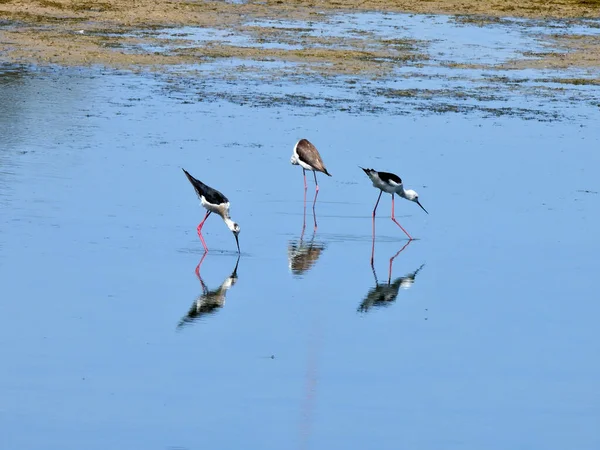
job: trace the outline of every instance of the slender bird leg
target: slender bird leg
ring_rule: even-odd
[[[205,252],[208,252],[208,248],[206,244],[202,235],[202,228],[206,220],[210,215],[212,211],[208,211],[205,216],[202,222],[198,225],[197,230],[198,235],[205,250]]]
[[[376,215],[376,210],[382,194],[383,192],[384,191],[380,191],[380,193],[372,214],[373,219],[373,221]]]
[[[317,180],[316,173],[314,170],[313,172],[316,188],[316,189],[317,194],[319,190],[319,186]]]
[[[200,235],[201,233],[201,231],[204,224],[207,218],[210,216],[211,212],[212,211],[207,211],[207,212],[202,222],[198,225],[197,230]]]
[[[374,259],[375,241],[375,222],[376,210],[381,197],[383,191],[380,191],[380,193],[372,214],[372,246],[371,265],[373,266]]]
[[[392,206],[391,219],[401,228],[404,233],[408,236],[409,240],[413,240],[413,239],[409,233],[405,230],[395,218],[394,213],[394,195],[392,192]]]
[[[304,184],[304,188],[306,192],[307,189],[306,174],[305,175],[306,170],[303,168]]]
[[[204,292],[206,293],[208,290],[201,277],[200,272],[201,265],[207,255],[207,252],[205,252],[202,257],[195,270],[196,275],[200,282]]]
[[[408,245],[413,241],[410,240],[406,242],[406,243],[394,256],[390,258],[389,267],[388,285],[391,283],[392,269],[393,262],[396,257],[403,251],[405,250]]]
[[[382,194],[383,192],[384,191],[380,191],[380,193],[372,214],[373,232],[373,238],[375,235],[375,224],[376,210]]]
[[[318,193],[319,193],[318,188],[317,188],[313,202],[312,210],[313,212],[314,226],[314,230],[312,231],[316,232],[317,228],[316,212],[315,209]]]

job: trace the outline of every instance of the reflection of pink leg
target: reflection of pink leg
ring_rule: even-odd
[[[306,188],[304,192],[303,212],[303,225],[300,240],[300,242],[302,242],[305,230],[306,224]]]
[[[375,242],[375,237],[373,233],[372,245],[371,262],[371,266],[373,267],[374,262],[374,258]]]
[[[207,255],[207,252],[205,252],[202,257],[195,270],[196,275],[200,282],[204,290],[206,290],[206,287],[200,275],[200,269],[202,264],[204,260]]]
[[[208,250],[208,248],[206,244],[202,235],[202,228],[206,220],[212,212],[208,211],[203,220],[198,226],[197,228],[197,232],[206,253]]]
[[[317,224],[315,208],[316,203],[319,191],[317,185],[317,190],[316,190],[312,208],[313,212],[314,226],[314,230],[316,233],[317,228]]]
[[[389,265],[389,271],[388,284],[390,284],[391,280],[392,271],[392,267],[394,259],[403,251],[404,251],[411,242],[411,240],[410,240],[406,242],[406,243],[394,256],[390,258]]]
[[[391,219],[401,228],[404,233],[408,236],[409,240],[413,240],[413,239],[409,233],[405,230],[395,218],[394,213],[394,195],[392,192],[392,208]]]

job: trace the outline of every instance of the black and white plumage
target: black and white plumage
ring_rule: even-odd
[[[372,169],[368,169],[362,168],[362,169],[372,181],[374,186],[388,193],[395,193],[399,186],[402,186],[402,181],[400,177],[392,173],[386,172],[379,172]]]
[[[405,199],[415,202],[428,214],[427,210],[420,204],[417,192],[413,190],[404,188],[401,178],[393,173],[385,172],[379,172],[375,170],[361,167],[361,169],[365,172],[372,182],[373,186],[381,190],[373,212],[373,232],[374,230],[374,221],[377,207],[383,191],[392,195],[392,207],[391,218],[404,232],[409,238],[411,240],[413,239],[409,233],[399,224],[395,218],[394,211],[394,193]]]
[[[209,251],[202,235],[202,228],[207,218],[213,213],[218,214],[224,221],[227,226],[234,235],[239,253],[240,252],[238,236],[240,232],[240,226],[231,219],[229,214],[230,204],[229,200],[220,192],[208,186],[192,176],[184,169],[182,169],[188,179],[194,188],[200,200],[202,205],[207,211],[206,215],[197,228],[198,234],[205,250]]]
[[[301,139],[294,145],[293,153],[290,161],[292,165],[299,165],[303,168],[305,191],[307,188],[305,171],[308,170],[313,171],[317,192],[319,188],[316,176],[316,171],[321,172],[328,176],[332,176],[327,170],[317,149],[311,142],[306,139]]]

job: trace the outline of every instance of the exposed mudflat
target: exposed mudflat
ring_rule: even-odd
[[[115,67],[157,67],[204,62],[220,58],[267,59],[271,60],[315,62],[335,73],[365,71],[378,72],[389,67],[391,62],[427,60],[427,53],[401,38],[379,39],[375,36],[361,35],[359,39],[346,36],[342,45],[339,37],[307,34],[311,24],[327,28],[332,18],[341,14],[377,11],[382,12],[438,13],[457,15],[456,21],[484,26],[491,23],[513,23],[506,16],[533,19],[519,25],[534,28],[540,19],[555,19],[557,29],[600,16],[599,2],[592,0],[552,2],[527,1],[479,2],[443,1],[364,1],[359,4],[349,1],[323,2],[302,1],[228,2],[154,1],[143,0],[134,2],[116,0],[80,2],[63,0],[30,2],[3,0],[0,4],[1,19],[5,24],[0,45],[4,58],[24,63],[74,65],[100,64]],[[516,59],[511,67],[594,67],[600,64],[600,44],[598,36],[568,37],[541,30],[537,38],[545,41],[556,50]],[[220,38],[183,50],[163,52],[153,50],[164,41],[152,31],[159,28],[189,26],[218,30]],[[223,43],[222,35],[241,36],[262,43],[279,42],[289,46],[248,45],[243,41]],[[283,22],[290,26],[277,25]]]
[[[307,8],[302,6],[266,9],[265,5],[220,3],[172,4],[171,16],[157,14],[160,3],[152,7],[144,3],[147,21],[142,23],[141,16],[135,20],[122,12],[119,5],[72,10],[67,7],[47,6],[37,22],[21,17],[22,21],[5,22],[0,28],[3,50],[2,61],[8,64],[48,66],[92,66],[152,73],[166,81],[166,88],[193,102],[225,99],[241,105],[287,104],[298,107],[319,107],[319,114],[331,109],[363,114],[385,111],[403,115],[413,110],[438,113],[475,111],[488,116],[512,115],[543,120],[557,120],[570,117],[582,102],[594,106],[600,101],[595,87],[599,84],[600,21],[596,19],[563,19],[515,18],[468,15],[423,15],[392,12],[360,12]],[[305,83],[320,85],[324,90],[318,98],[306,94]],[[543,98],[546,105],[558,105],[557,101],[570,103],[574,108],[543,107],[535,100]],[[57,11],[62,11],[63,20],[50,20]],[[524,96],[531,100],[525,105],[518,101]]]

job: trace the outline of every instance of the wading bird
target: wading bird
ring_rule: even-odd
[[[206,185],[192,176],[184,169],[182,169],[190,182],[193,186],[200,200],[202,205],[208,211],[201,223],[197,226],[197,231],[205,251],[209,251],[202,235],[202,228],[206,220],[213,212],[221,216],[227,226],[234,235],[239,253],[240,251],[238,236],[240,232],[240,226],[231,219],[229,213],[230,204],[228,199],[220,192]]]
[[[404,189],[401,178],[394,174],[386,172],[379,172],[372,169],[368,169],[360,167],[367,175],[371,179],[373,186],[377,188],[381,191],[373,211],[373,235],[375,231],[375,220],[376,210],[382,194],[384,192],[392,194],[392,203],[391,218],[404,232],[410,240],[413,240],[412,236],[405,230],[395,218],[394,211],[394,194],[398,194],[402,198],[415,202],[428,214],[427,210],[421,205],[418,199],[418,195],[416,191],[409,189]]]
[[[319,188],[316,176],[316,170],[330,176],[332,175],[327,170],[318,151],[314,145],[306,139],[300,139],[294,147],[291,162],[292,165],[299,165],[303,168],[304,182],[304,188],[307,189],[306,176],[305,172],[308,170],[313,171],[316,187],[316,191],[318,192]]]

